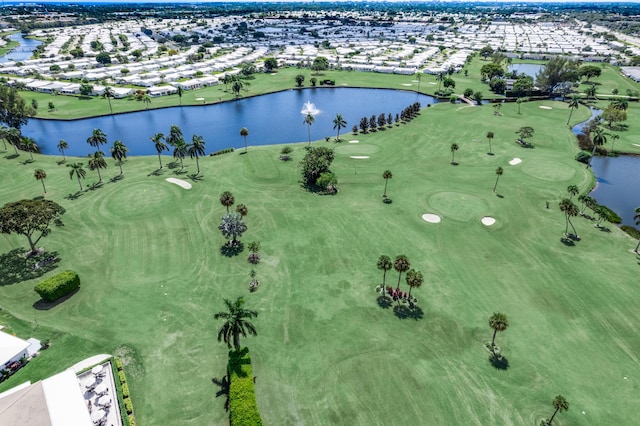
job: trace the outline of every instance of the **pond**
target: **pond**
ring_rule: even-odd
[[[622,219],[622,225],[628,225],[635,226],[634,215],[634,210],[640,206],[640,193],[637,189],[640,182],[640,157],[631,156],[609,157],[598,157],[593,158],[592,163],[593,171],[596,177],[597,185],[590,195],[596,199],[599,204],[605,205],[617,213]]]
[[[521,63],[517,64],[513,64],[509,66],[508,70],[509,74],[515,70],[519,74],[523,73],[534,78],[535,80],[536,75],[544,65],[542,64]]]
[[[31,58],[34,49],[42,43],[41,41],[33,39],[24,38],[21,33],[14,33],[9,36],[10,40],[16,41],[21,44],[10,52],[0,58],[0,63],[11,61],[23,61]]]
[[[436,98],[407,91],[383,89],[331,88],[309,88],[302,90],[291,90],[212,105],[176,107],[70,121],[32,119],[22,129],[24,135],[34,139],[44,154],[58,154],[57,145],[60,139],[67,141],[70,148],[64,153],[74,156],[85,156],[94,149],[85,142],[94,129],[100,129],[107,134],[108,144],[101,149],[106,153],[115,140],[120,140],[128,147],[129,155],[153,155],[158,154],[149,138],[159,132],[168,134],[171,125],[178,125],[182,130],[185,139],[188,143],[195,133],[205,139],[207,153],[231,147],[237,148],[245,146],[239,130],[245,126],[249,131],[247,145],[266,145],[299,142],[306,142],[308,138],[308,126],[303,123],[305,116],[301,112],[306,102],[312,102],[319,111],[315,116],[315,123],[310,126],[311,141],[336,136],[333,121],[337,113],[341,114],[348,125],[341,130],[341,138],[350,139],[352,126],[359,124],[361,118],[382,113],[394,115],[417,101],[424,107],[437,102]]]

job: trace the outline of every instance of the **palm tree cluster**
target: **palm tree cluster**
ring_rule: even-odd
[[[226,214],[221,218],[221,222],[218,228],[227,240],[226,246],[232,247],[236,247],[240,246],[239,237],[246,231],[247,227],[243,219],[247,215],[248,211],[247,207],[243,204],[238,205],[235,212],[230,212],[229,208],[235,204],[235,198],[232,193],[228,191],[224,191],[220,197],[220,202],[226,209]],[[259,243],[257,248],[259,251]]]
[[[16,156],[18,153],[18,149],[30,153],[30,160],[33,161],[33,153],[39,152],[39,147],[32,138],[22,136],[20,129],[13,127],[0,126],[0,139],[2,139],[5,152],[7,149],[6,143],[8,142],[14,148]]]
[[[385,113],[382,113],[376,116],[375,114],[368,118],[366,117],[362,117],[359,123],[360,131],[365,134],[371,132],[375,132],[378,130],[384,130],[386,127],[391,128],[394,122],[392,114],[385,115]],[[395,122],[397,125],[400,121],[407,122],[413,119],[419,113],[421,104],[418,102],[415,103],[403,109],[401,113],[395,115]],[[356,134],[358,127],[354,126],[352,131]]]
[[[424,280],[422,273],[411,268],[409,259],[404,255],[398,255],[393,262],[390,257],[386,255],[381,255],[377,263],[377,268],[383,271],[383,283],[376,287],[376,292],[380,293],[382,297],[388,297],[397,302],[407,304],[412,307],[419,301],[410,295],[413,288],[418,288],[423,284]],[[386,272],[394,268],[399,274],[396,289],[391,286],[386,286]],[[409,292],[405,292],[400,289],[402,275],[406,272],[405,280],[409,288]]]
[[[173,148],[173,158],[180,160],[181,170],[185,169],[184,168],[183,160],[188,154],[191,158],[195,158],[197,168],[196,175],[200,175],[199,158],[205,155],[205,142],[203,137],[195,134],[192,136],[192,140],[190,144],[185,141],[182,131],[178,125],[171,125],[168,137],[161,133],[157,133],[150,137],[150,141],[153,143],[158,155],[160,169],[163,168],[161,156],[162,152],[170,150],[167,144]]]

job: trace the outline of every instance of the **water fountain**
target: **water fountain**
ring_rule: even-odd
[[[307,101],[304,105],[302,111],[301,109],[301,114],[305,115],[305,116],[310,114],[310,115],[314,116],[322,112],[318,109],[317,109],[315,105],[309,101]]]

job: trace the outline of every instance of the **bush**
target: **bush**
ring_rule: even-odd
[[[614,224],[619,224],[623,221],[622,220],[618,215],[618,214],[606,206],[602,205],[599,206],[605,211],[607,221]]]
[[[287,146],[286,146],[281,149],[281,154],[285,155],[291,153],[293,151],[291,147]]]
[[[120,358],[115,358],[115,365],[118,371],[122,371],[123,370],[122,361],[121,362]]]
[[[588,164],[591,158],[591,154],[585,151],[580,151],[580,152],[576,154],[575,159],[577,161],[586,164]]]
[[[120,381],[123,385],[126,384],[126,376],[124,372],[125,371],[118,371],[118,376]]]
[[[128,415],[127,419],[128,423],[128,426],[134,426],[136,425],[135,418],[133,415]]]
[[[256,263],[257,265],[260,261],[260,257],[258,253],[251,253],[248,257],[248,262],[255,265]]]
[[[123,400],[127,414],[129,414],[129,415],[133,413],[133,408],[132,403],[130,398],[124,398]]]
[[[640,239],[640,230],[632,226],[627,225],[623,225],[622,227],[621,225],[621,230],[622,230],[626,233],[632,237],[636,239]]]
[[[224,154],[234,152],[234,148],[228,148],[226,149],[221,150],[211,153],[210,152],[210,156],[215,156]]]
[[[78,275],[76,272],[68,270],[47,279],[41,282],[35,286],[35,291],[39,294],[41,298],[47,301],[54,301],[73,292],[80,287],[80,280]]]
[[[254,425],[258,426],[263,424],[257,405],[255,397],[255,393],[251,363],[248,349],[244,348],[239,351],[233,350],[229,352],[228,372],[230,381],[229,388],[229,403],[230,423],[232,426],[243,425]]]
[[[578,147],[582,150],[591,150],[593,147],[593,143],[589,136],[583,133],[581,133],[577,135],[578,143]]]
[[[122,386],[122,392],[123,398],[127,398],[130,397],[130,393],[129,391],[128,384],[124,383]]]

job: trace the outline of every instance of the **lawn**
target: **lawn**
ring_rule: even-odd
[[[292,162],[279,162],[280,146],[250,147],[248,153],[201,158],[202,178],[191,178],[196,162],[186,159],[187,173],[168,168],[156,173],[157,157],[130,158],[124,166],[124,179],[113,179],[119,172],[110,159],[103,186],[77,194],[78,185],[57,157],[49,157],[0,154],[1,203],[40,196],[43,188],[33,177],[35,167],[47,171],[47,197],[65,206],[64,227],[54,229],[41,245],[61,258],[56,271],[72,269],[79,273],[83,286],[77,294],[47,311],[33,308],[38,299],[32,288],[42,277],[2,274],[2,319],[22,336],[51,337],[52,347],[0,388],[4,390],[26,378],[36,380],[101,351],[123,354],[139,424],[224,425],[229,421],[212,378],[225,375],[228,348],[215,340],[219,324],[212,315],[223,309],[223,298],[246,297],[247,307],[260,313],[254,322],[259,334],[243,341],[251,348],[258,405],[266,424],[350,424],[535,425],[554,411],[551,402],[558,393],[566,397],[572,408],[556,417],[558,425],[635,424],[640,413],[637,404],[640,312],[637,308],[639,258],[630,252],[636,242],[611,224],[607,233],[581,217],[573,220],[582,239],[569,246],[561,242],[566,222],[557,205],[572,183],[584,191],[593,186],[594,176],[572,158],[578,150],[566,124],[567,104],[548,101],[525,103],[519,115],[515,104],[505,104],[497,117],[491,107],[470,107],[445,103],[426,109],[412,123],[366,136],[344,133],[344,143],[314,142],[335,148],[339,195],[320,196],[301,189],[297,164],[304,154],[303,144],[293,144]],[[413,291],[420,303],[414,318],[402,318],[404,312],[379,306],[374,288],[383,278],[375,265],[379,256],[405,254],[426,279],[422,287]],[[261,283],[257,292],[249,293],[248,251],[230,259],[219,252],[224,241],[216,227],[224,210],[217,199],[227,189],[249,208],[244,242],[261,241],[263,261],[254,268]],[[507,370],[494,369],[482,344],[492,338],[487,318],[497,311],[507,314],[511,326],[496,339],[509,363]],[[1,235],[2,265],[15,264],[10,251],[27,246],[22,237]],[[520,126],[535,127],[532,150],[514,143]],[[383,170],[393,171],[387,192],[393,203],[382,204]],[[194,186],[188,191],[165,181],[168,176],[189,180]],[[443,222],[434,225],[420,219],[423,213],[439,214]],[[505,168],[496,191],[492,192],[498,166]],[[588,118],[586,107],[573,112],[576,121]],[[450,144],[457,143],[456,166],[451,165]],[[490,228],[479,222],[484,215],[497,218]],[[487,131],[493,131],[492,156],[488,155]],[[97,175],[89,171],[85,184],[96,183]],[[387,282],[395,284],[398,275],[391,270]],[[523,159],[520,165],[508,165],[515,157]],[[367,155],[369,159],[354,160],[352,155]]]

